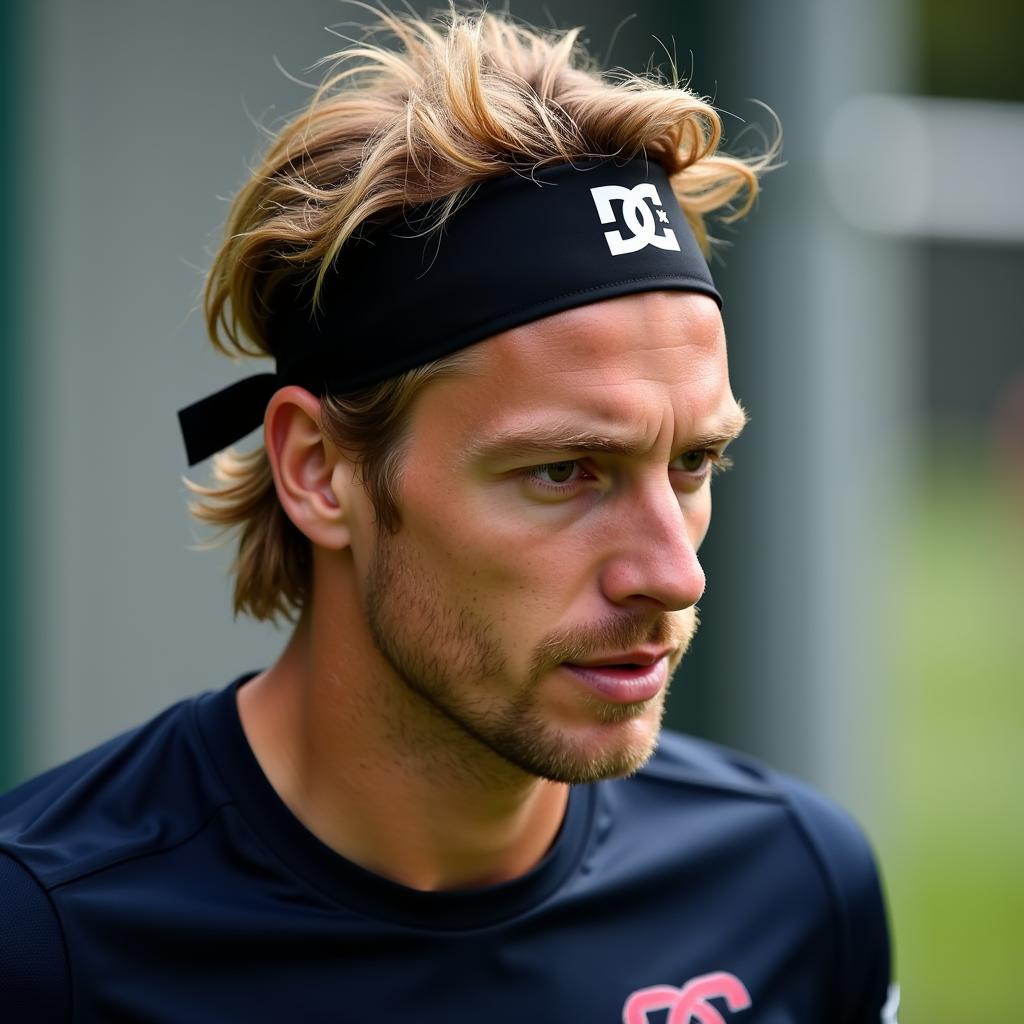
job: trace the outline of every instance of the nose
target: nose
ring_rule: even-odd
[[[616,512],[612,548],[602,568],[601,585],[605,597],[614,604],[640,608],[673,611],[691,607],[699,601],[705,589],[705,575],[697,556],[697,547],[705,532],[710,510],[684,509],[679,497],[670,485],[666,484],[625,501]]]

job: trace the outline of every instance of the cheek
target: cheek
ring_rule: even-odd
[[[580,539],[527,521],[525,517],[501,515],[496,510],[463,502],[450,515],[420,511],[405,521],[408,538],[429,565],[439,587],[446,592],[438,598],[479,613],[498,626],[506,625],[524,638],[551,630],[553,624],[562,622],[586,568],[587,549]]]
[[[493,586],[515,586],[523,583],[550,562],[551,524],[530,516],[530,510],[517,506],[503,487],[487,487],[457,478],[442,479],[440,466],[432,471],[410,473],[402,483],[403,532],[444,574],[484,581]],[[440,487],[434,481],[443,480]]]
[[[507,602],[519,611],[545,603],[570,573],[570,558],[556,556],[549,543],[536,536],[510,535],[509,531],[498,530],[484,520],[464,529],[452,530],[450,525],[421,534],[424,549],[449,587],[459,589],[459,600],[493,605]]]

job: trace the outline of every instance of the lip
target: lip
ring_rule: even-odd
[[[592,668],[612,666],[637,665],[646,667],[654,664],[671,653],[671,648],[638,648],[625,652],[614,652],[606,655],[596,656],[588,662],[571,663],[576,667],[585,668]]]
[[[564,663],[560,666],[570,673],[594,695],[609,702],[623,704],[644,702],[652,699],[664,688],[668,677],[668,659],[665,653],[645,665],[632,657],[633,667],[627,667],[623,664],[589,664],[585,665]]]

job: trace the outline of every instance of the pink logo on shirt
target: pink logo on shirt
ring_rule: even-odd
[[[690,980],[681,989],[668,985],[656,985],[636,991],[627,998],[623,1008],[623,1024],[649,1024],[651,1013],[663,1010],[669,1010],[666,1024],[690,1024],[695,1021],[699,1024],[727,1024],[721,1012],[709,1003],[709,999],[723,999],[730,1012],[745,1010],[751,1006],[751,999],[745,985],[729,972],[713,972]]]

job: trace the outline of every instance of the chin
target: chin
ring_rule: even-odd
[[[558,783],[585,784],[607,779],[627,777],[634,774],[648,762],[655,751],[660,731],[660,714],[655,722],[635,717],[622,721],[622,706],[618,706],[619,720],[589,727],[583,735],[563,732],[556,736],[536,737],[528,751],[520,749],[509,759],[533,775]]]
[[[550,781],[574,785],[586,784],[608,779],[629,777],[640,770],[651,758],[655,746],[651,745],[618,751],[613,754],[589,758],[577,758],[569,755],[557,762],[548,762],[537,775]]]

